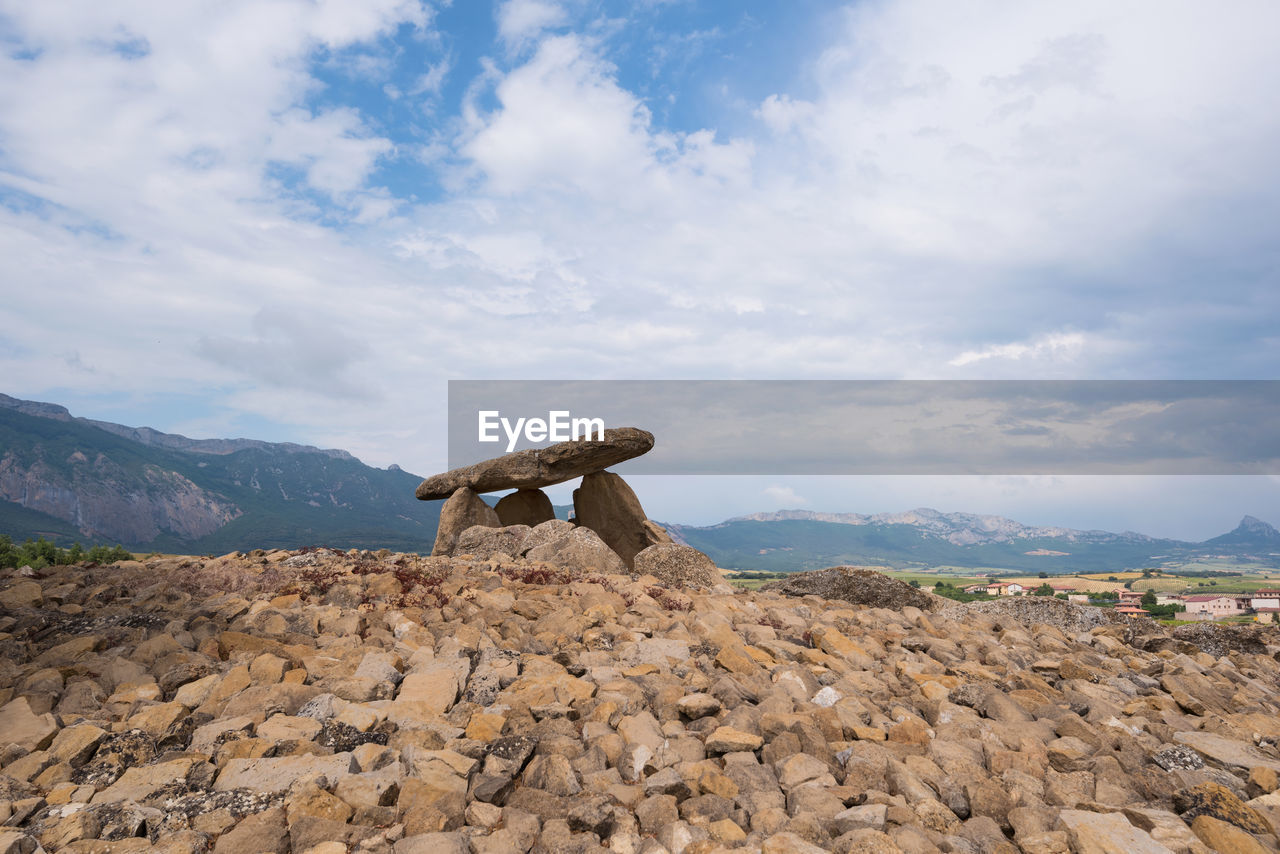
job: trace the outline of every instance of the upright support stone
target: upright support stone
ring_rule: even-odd
[[[658,526],[649,522],[634,492],[621,477],[611,472],[599,471],[584,476],[580,487],[574,491],[575,518],[579,525],[591,529],[614,551],[620,556],[629,569],[633,569],[635,555],[649,546],[661,542],[671,542],[670,537]]]
[[[466,529],[476,525],[496,528],[501,526],[498,514],[473,491],[465,486],[456,490],[442,505],[437,535],[432,552],[432,556],[451,556],[459,536]]]
[[[521,489],[499,500],[495,509],[502,526],[525,525],[532,527],[555,518],[554,508],[548,496],[539,489]]]

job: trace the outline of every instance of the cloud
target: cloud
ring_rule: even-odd
[[[826,19],[820,42],[790,45],[788,67],[759,66],[754,103],[717,101],[719,112],[669,125],[637,81],[652,76],[643,28],[596,24],[585,5],[503,4],[498,41],[473,45],[438,30],[427,6],[401,0],[111,5],[80,0],[68,4],[4,3],[7,45],[0,57],[0,248],[4,264],[0,371],[29,396],[201,393],[261,418],[290,421],[298,440],[358,448],[373,461],[427,470],[444,439],[439,412],[447,377],[716,378],[1271,377],[1280,363],[1273,227],[1280,210],[1280,118],[1267,99],[1280,80],[1280,58],[1267,37],[1280,22],[1274,3],[1247,3],[1228,16],[1199,5],[952,5],[909,0],[849,6]],[[694,64],[685,95],[717,91],[716,75]],[[750,53],[753,45],[726,25],[715,51]],[[50,343],[71,336],[82,367],[71,366]],[[330,405],[356,389],[367,394],[365,407]]]
[[[268,385],[288,389],[298,389],[344,399],[368,398],[370,391],[351,376],[351,368],[370,352],[362,343],[347,336],[329,320],[319,316],[307,316],[292,309],[276,307],[259,310],[252,320],[252,336],[200,336],[196,349],[198,354],[242,376],[248,376]]]
[[[547,29],[567,23],[567,15],[560,4],[543,0],[506,0],[499,7],[497,14],[499,37],[510,47],[514,49],[535,38]]]
[[[764,488],[761,493],[769,500],[781,508],[792,508],[809,503],[806,499],[798,494],[793,487],[774,484]]]
[[[1015,342],[988,346],[980,350],[965,351],[948,362],[951,366],[960,367],[988,360],[995,359],[1018,361],[1023,360],[1046,361],[1072,361],[1079,357],[1086,345],[1086,337],[1078,333],[1053,333],[1029,342]]]

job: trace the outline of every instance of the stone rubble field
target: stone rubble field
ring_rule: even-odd
[[[0,852],[371,852],[405,854],[812,852],[1126,852],[1267,852],[1279,849],[1280,636],[1259,629],[1195,626],[1170,632],[1149,623],[1118,623],[1091,609],[1054,601],[960,606],[873,575],[828,570],[781,590],[735,591],[692,565],[685,583],[680,555],[671,549],[651,575],[600,571],[598,540],[582,534],[548,555],[538,528],[468,531],[470,554],[442,557],[311,549],[2,572],[0,581]]]

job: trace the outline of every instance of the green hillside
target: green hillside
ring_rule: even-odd
[[[119,534],[108,517],[95,520],[96,536],[88,536],[74,521],[0,500],[0,531],[18,540],[41,535],[63,544],[84,539],[118,542],[135,549],[205,553],[247,548],[315,545],[429,551],[439,518],[440,502],[418,502],[413,493],[420,477],[403,471],[375,469],[350,458],[335,457],[320,451],[288,452],[251,448],[224,455],[176,451],[140,444],[84,423],[37,417],[0,407],[0,477],[23,474],[30,483],[72,508],[94,501],[110,509],[112,501],[130,501],[145,508],[184,500],[174,492],[185,487],[174,475],[194,485],[201,500],[233,506],[239,516],[203,537],[182,537],[170,529],[142,542]]]
[[[1010,542],[963,546],[926,534],[913,525],[855,525],[805,520],[735,521],[708,528],[670,526],[690,545],[706,553],[723,568],[775,571],[800,571],[842,564],[881,565],[901,569],[923,566],[988,567],[1021,572],[1095,572],[1150,565],[1151,556],[1181,553],[1188,545],[1165,540],[1129,542],[1117,539],[1100,543],[1079,542],[1066,544],[1060,539],[1019,539]],[[1037,550],[1071,552],[1066,555],[1027,555]]]

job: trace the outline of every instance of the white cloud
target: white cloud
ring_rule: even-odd
[[[529,41],[536,38],[547,29],[559,26],[567,22],[567,15],[560,4],[546,0],[505,0],[498,9],[497,15],[499,36],[510,47],[517,48]]]
[[[792,486],[773,484],[761,490],[764,497],[781,509],[788,509],[809,503],[806,499],[798,494]]]
[[[1086,337],[1078,333],[1054,333],[1029,342],[1015,342],[989,346],[982,349],[965,351],[948,362],[951,366],[960,367],[992,359],[997,359],[1017,361],[1023,360],[1044,361],[1072,361],[1079,357],[1086,345]]]
[[[0,2],[13,37],[27,52],[0,54],[0,254],[5,260],[0,371],[28,395],[200,391],[333,444],[425,471],[443,430],[439,409],[446,377],[755,378],[1271,375],[1280,361],[1268,248],[1280,191],[1275,158],[1280,122],[1268,96],[1280,83],[1280,58],[1271,45],[1280,6],[1248,3],[1229,16],[1199,4],[1124,5],[889,2],[853,5],[817,45],[797,47],[812,63],[778,73],[773,92],[742,111],[733,130],[665,128],[613,64],[615,42],[580,34],[550,3],[507,3],[498,13],[504,42],[486,47],[480,71],[449,53],[396,79],[427,99],[466,72],[469,93],[457,116],[435,116],[408,147],[362,103],[320,105],[315,51],[390,57],[382,40],[402,25],[430,26],[426,8],[399,0],[355,4],[239,0],[215,5]],[[445,189],[428,202],[371,179],[380,163],[418,152],[425,172],[409,176]],[[277,343],[256,319],[267,309],[306,318]],[[351,387],[367,395],[361,408],[329,404]],[[341,360],[327,361],[324,330],[334,330]]]

